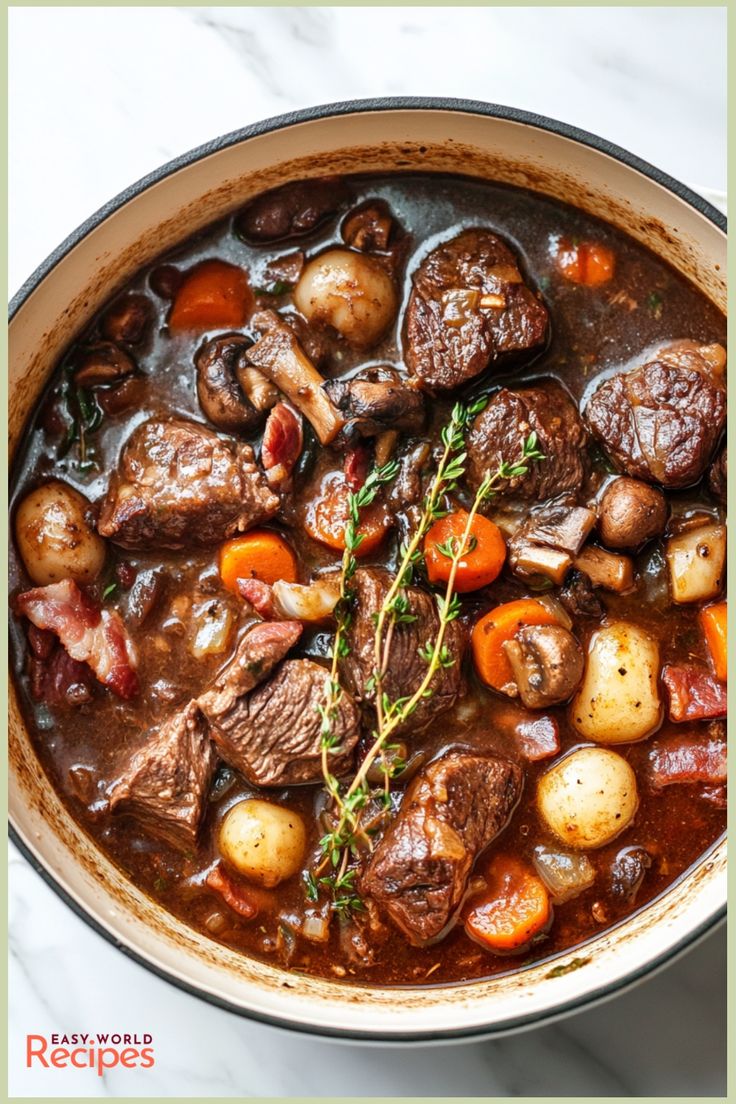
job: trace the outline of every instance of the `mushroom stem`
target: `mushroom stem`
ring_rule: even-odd
[[[325,445],[333,441],[345,423],[323,389],[324,380],[303,351],[294,333],[274,312],[264,311],[253,317],[253,324],[265,331],[260,339],[248,349],[247,359],[278,388],[311,423],[321,444]]]
[[[634,584],[633,562],[630,557],[612,553],[593,545],[588,545],[579,553],[574,562],[575,567],[587,575],[593,585],[619,593],[623,593],[632,589]]]

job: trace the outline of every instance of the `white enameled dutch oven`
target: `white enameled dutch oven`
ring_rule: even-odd
[[[725,310],[725,220],[715,209],[683,186],[625,152],[597,138],[551,120],[488,104],[447,100],[384,99],[320,107],[273,119],[221,138],[166,165],[111,201],[62,244],[26,283],[11,304],[9,380],[11,456],[60,353],[103,302],[153,257],[238,207],[256,193],[294,179],[324,174],[403,170],[455,172],[527,187],[583,208],[621,228],[687,275],[720,307]],[[504,1033],[541,1023],[616,993],[664,964],[715,926],[726,912],[726,843],[722,841],[661,897],[601,936],[555,959],[489,981],[449,987],[391,990],[348,985],[291,974],[240,956],[186,927],[127,881],[68,814],[38,764],[11,686],[9,768],[9,807],[14,839],[42,876],[94,928],[137,961],[178,986],[220,1006],[263,1021],[315,1034],[380,1042],[455,1039]]]

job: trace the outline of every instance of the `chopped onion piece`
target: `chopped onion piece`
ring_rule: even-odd
[[[190,649],[192,655],[196,658],[222,654],[228,647],[233,627],[233,612],[227,604],[216,599],[211,599],[195,607],[192,616],[192,621],[194,628],[194,636]]]
[[[329,941],[329,915],[308,910],[302,923],[301,928],[301,933],[303,937],[313,942],[323,943]]]
[[[442,307],[442,320],[445,325],[455,328],[463,326],[471,315],[477,310],[481,296],[480,290],[470,288],[447,289],[443,294],[441,299]]]
[[[282,615],[289,619],[304,621],[320,621],[330,617],[339,598],[339,583],[335,577],[314,580],[309,586],[280,580],[273,584],[273,596]]]
[[[561,626],[572,631],[573,622],[568,612],[559,600],[547,594],[543,594],[536,598],[537,601],[552,613]]]
[[[595,879],[595,870],[588,857],[583,854],[565,852],[560,850],[553,850],[541,845],[535,848],[534,863],[538,873],[553,898],[554,903],[561,904],[577,896],[592,885]]]

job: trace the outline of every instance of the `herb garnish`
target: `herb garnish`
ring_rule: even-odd
[[[267,287],[263,286],[257,287],[253,289],[255,295],[259,296],[263,295],[277,297],[287,293],[293,289],[294,285],[289,282],[281,280],[276,280],[273,284]]]
[[[90,445],[89,438],[99,427],[103,420],[103,412],[96,399],[87,389],[76,386],[72,377],[65,384],[62,392],[70,422],[66,435],[60,446],[58,454],[60,458],[68,454],[73,445],[77,445],[77,457],[73,464],[79,471],[86,472],[95,467],[94,448]]]
[[[470,531],[479,508],[495,494],[499,483],[526,474],[530,463],[544,459],[534,432],[523,441],[519,459],[513,463],[503,461],[493,473],[488,472],[476,491],[461,538],[450,538],[440,550],[452,563],[444,592],[435,596],[438,620],[435,638],[425,641],[418,650],[427,670],[416,692],[392,700],[383,688],[394,626],[415,621],[406,592],[423,560],[422,543],[431,525],[446,514],[445,497],[455,491],[466,470],[465,433],[471,421],[488,404],[486,395],[466,405],[456,404],[440,438],[443,449],[434,476],[423,501],[421,517],[409,541],[400,548],[400,563],[379,610],[374,616],[374,670],[364,690],[375,697],[376,721],[369,749],[347,789],[329,772],[328,753],[335,750],[337,737],[331,730],[342,691],[338,676],[338,662],[349,654],[346,633],[352,619],[350,582],[358,566],[354,555],[361,541],[358,531],[361,509],[373,502],[381,485],[393,479],[399,466],[394,462],[371,472],[362,490],[349,496],[350,519],[347,526],[341,572],[340,598],[336,607],[337,626],[332,652],[332,662],[326,703],[319,708],[322,719],[322,765],[325,785],[334,807],[334,826],[320,841],[323,857],[314,877],[310,872],[305,879],[308,899],[317,901],[321,887],[332,893],[332,909],[342,916],[364,907],[354,885],[356,870],[349,865],[361,846],[372,847],[371,836],[391,808],[390,783],[406,766],[402,759],[386,755],[399,747],[389,739],[433,692],[432,682],[438,672],[456,663],[445,642],[448,625],[459,616],[462,606],[454,587],[459,563],[476,541]],[[384,783],[381,791],[371,790],[367,775],[379,756]],[[365,808],[376,802],[380,813],[367,824],[362,821]]]
[[[661,318],[663,311],[663,297],[656,291],[652,291],[648,296],[646,301],[647,307],[650,312],[657,321]]]

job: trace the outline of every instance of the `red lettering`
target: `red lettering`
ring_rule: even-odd
[[[98,1053],[97,1068],[98,1076],[102,1076],[104,1069],[113,1068],[118,1064],[119,1058],[117,1050],[112,1048],[99,1048]],[[105,1057],[109,1055],[112,1060],[108,1062]]]
[[[49,1057],[52,1065],[56,1068],[65,1068],[65,1067],[70,1055],[68,1048],[63,1047],[59,1047],[52,1050]]]
[[[27,1035],[27,1041],[26,1062],[27,1068],[31,1067],[34,1058],[38,1058],[45,1069],[50,1065],[45,1057],[45,1052],[47,1048],[47,1041],[43,1036],[37,1035]]]
[[[146,1047],[141,1052],[141,1068],[150,1068],[154,1066],[155,1062],[153,1047]]]
[[[84,1048],[77,1048],[71,1052],[71,1063],[73,1067],[80,1069],[88,1067],[87,1052]],[[77,1060],[77,1056],[83,1056],[83,1060],[81,1062]]]
[[[135,1048],[124,1048],[120,1054],[120,1058],[121,1064],[127,1069],[136,1068],[138,1055],[138,1050]]]

